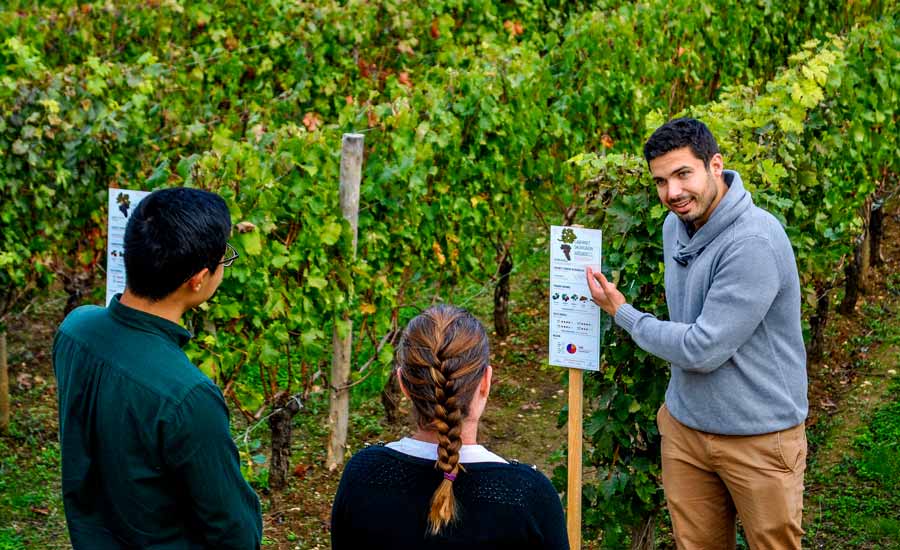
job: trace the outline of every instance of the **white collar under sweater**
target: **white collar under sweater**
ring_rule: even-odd
[[[386,444],[386,447],[411,456],[431,460],[437,460],[437,453],[438,445],[435,443],[430,443],[406,437],[403,439]],[[460,450],[460,463],[482,463],[486,462],[505,463],[509,463],[505,459],[489,451],[482,445],[474,444],[476,445],[463,445]]]

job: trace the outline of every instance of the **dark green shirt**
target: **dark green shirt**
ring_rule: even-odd
[[[241,475],[238,453],[230,433],[227,407],[219,388],[188,360],[181,348],[192,336],[176,323],[121,305],[117,295],[108,308],[86,306],[74,310],[60,326],[54,345],[54,368],[57,377],[62,458],[62,490],[70,537],[75,550],[140,549],[168,550],[229,549],[258,549],[261,543],[260,500]]]

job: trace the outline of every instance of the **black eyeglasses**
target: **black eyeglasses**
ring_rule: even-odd
[[[226,242],[226,257],[218,263],[225,265],[225,267],[230,267],[233,263],[239,256],[239,254],[233,246]]]

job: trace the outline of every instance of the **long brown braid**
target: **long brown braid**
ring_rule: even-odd
[[[471,400],[489,364],[489,345],[486,333],[480,322],[465,310],[449,305],[437,305],[428,309],[410,321],[400,342],[397,355],[398,366],[402,368],[400,375],[413,403],[417,423],[420,428],[438,432],[438,457],[436,468],[444,472],[444,478],[433,495],[428,519],[430,534],[436,534],[456,518],[457,513],[452,481],[460,471],[459,452],[462,445],[461,435],[463,419],[468,415]]]

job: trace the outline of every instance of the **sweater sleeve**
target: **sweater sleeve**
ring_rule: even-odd
[[[692,372],[707,373],[714,371],[732,357],[739,347],[749,340],[764,318],[780,289],[780,275],[774,250],[765,238],[753,236],[734,243],[721,259],[699,316],[693,323],[662,321],[627,304],[620,306],[615,317],[616,323],[628,332],[639,347],[671,363],[673,367]]]
[[[175,474],[190,501],[190,508],[196,519],[199,535],[210,548],[245,550],[260,548],[262,534],[261,515],[258,497],[242,476],[237,449],[231,437],[226,404],[219,390],[210,383],[199,385],[191,391],[176,410],[169,424],[165,440],[168,466]]]

